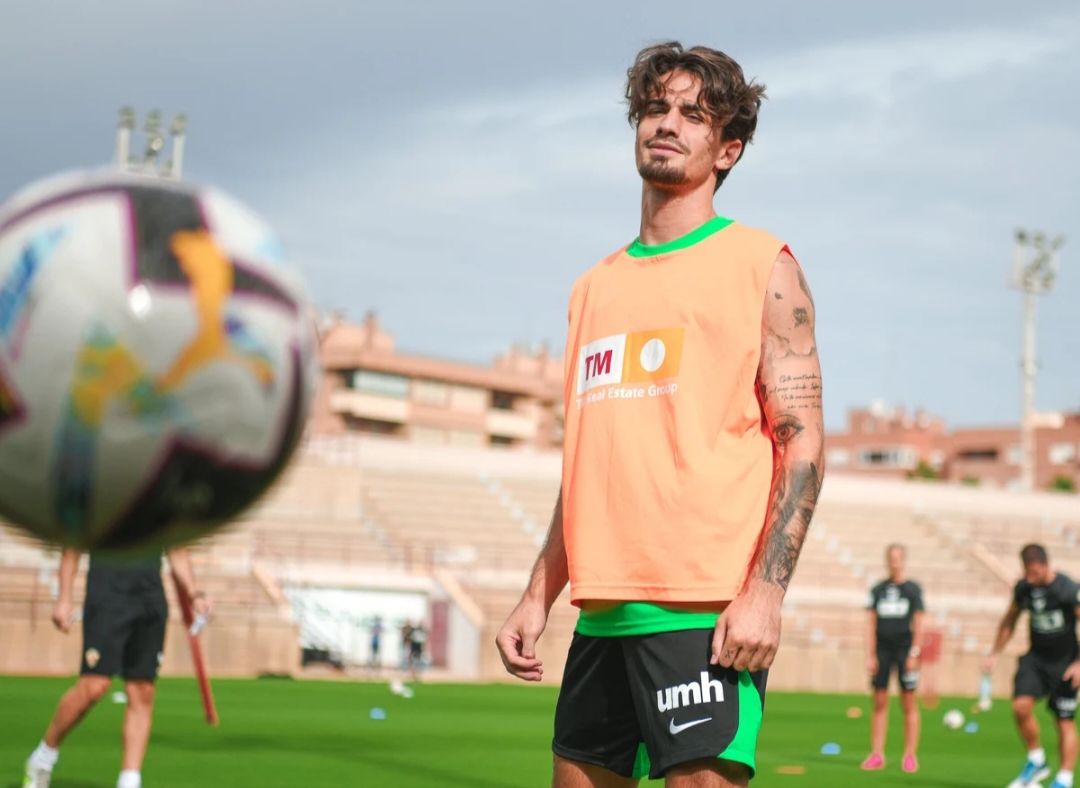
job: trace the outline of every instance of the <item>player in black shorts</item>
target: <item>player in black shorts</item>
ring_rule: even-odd
[[[126,683],[127,706],[123,732],[123,761],[117,788],[141,788],[141,767],[150,736],[155,684],[162,657],[168,613],[162,578],[161,554],[122,559],[96,554],[91,555],[82,620],[83,650],[80,680],[61,699],[41,743],[27,761],[24,788],[48,788],[62,741],[109,689],[114,675],[122,676]],[[72,601],[73,584],[82,553],[71,549],[63,551],[59,571],[59,592],[52,618],[55,626],[66,634],[75,620]],[[183,593],[190,598],[196,615],[210,616],[210,602],[196,587],[187,551],[178,549],[169,552],[169,562]]]
[[[1020,552],[1025,576],[1015,586],[1012,601],[1000,625],[994,645],[983,666],[985,674],[992,672],[1000,654],[1012,635],[1021,611],[1029,611],[1030,650],[1020,658],[1014,684],[1013,707],[1017,726],[1028,753],[1026,762],[1020,775],[1010,784],[1010,788],[1036,785],[1050,774],[1045,752],[1040,743],[1040,730],[1033,712],[1037,701],[1046,697],[1058,729],[1061,766],[1050,788],[1072,788],[1078,745],[1074,719],[1077,706],[1077,689],[1080,684],[1080,650],[1076,630],[1080,601],[1080,587],[1070,578],[1050,568],[1046,551],[1041,545],[1030,544]]]
[[[873,586],[867,606],[867,634],[868,668],[874,693],[874,708],[871,720],[871,752],[862,765],[863,770],[876,770],[885,768],[884,748],[887,732],[890,678],[895,671],[898,677],[905,722],[905,741],[902,768],[906,773],[918,771],[917,751],[920,728],[920,715],[915,695],[921,651],[924,606],[920,586],[906,578],[905,569],[906,551],[902,545],[894,544],[887,547],[886,556],[889,578]]]

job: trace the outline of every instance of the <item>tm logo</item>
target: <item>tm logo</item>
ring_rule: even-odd
[[[18,356],[21,337],[25,329],[32,305],[32,287],[41,270],[67,234],[67,228],[59,227],[42,232],[32,238],[16,259],[5,276],[0,282],[0,337],[14,358]]]

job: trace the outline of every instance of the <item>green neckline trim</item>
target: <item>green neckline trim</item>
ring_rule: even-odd
[[[716,216],[689,233],[668,243],[650,246],[641,243],[639,237],[635,239],[625,251],[630,257],[642,258],[666,254],[689,248],[734,223],[734,220],[721,216]]]

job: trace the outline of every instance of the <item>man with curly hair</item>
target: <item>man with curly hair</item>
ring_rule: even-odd
[[[764,87],[746,80],[738,63],[719,51],[672,42],[644,49],[629,70],[626,94],[643,188],[639,237],[589,270],[575,284],[570,299],[565,388],[566,417],[562,486],[547,538],[524,595],[496,638],[506,670],[523,680],[540,681],[544,669],[535,652],[551,607],[569,581],[572,603],[581,608],[555,715],[553,784],[558,788],[624,788],[647,775],[675,788],[746,786],[756,768],[756,743],[763,715],[766,677],[780,640],[781,605],[814,510],[824,473],[821,381],[815,334],[815,306],[803,273],[784,241],[715,214],[713,196],[754,136]]]

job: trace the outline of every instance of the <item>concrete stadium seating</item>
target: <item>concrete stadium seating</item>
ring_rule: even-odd
[[[296,670],[296,662],[283,657],[289,645],[259,646],[250,634],[260,629],[275,644],[297,635],[271,585],[292,567],[336,567],[362,584],[369,573],[420,575],[449,572],[482,614],[479,676],[487,680],[506,678],[491,642],[500,625],[517,601],[546,530],[559,487],[559,456],[493,450],[417,447],[374,438],[346,438],[310,442],[271,493],[229,529],[192,547],[198,573],[218,601],[219,621],[212,631],[237,633],[225,651],[261,650],[273,655],[274,670]],[[926,624],[942,638],[942,657],[934,679],[940,691],[975,692],[979,657],[988,646],[1019,570],[1017,554],[1024,542],[1045,543],[1057,567],[1080,577],[1080,507],[1074,497],[971,489],[917,482],[886,482],[830,475],[784,608],[782,649],[770,681],[773,686],[806,689],[861,690],[866,686],[863,643],[867,589],[884,575],[884,549],[895,541],[907,546],[910,576],[922,585],[928,610]],[[56,555],[9,530],[0,531],[0,627],[47,627]],[[540,648],[548,676],[557,680],[577,616],[565,593],[556,605]],[[71,654],[54,644],[55,636],[35,641],[47,656],[39,658],[44,672],[70,670]],[[233,658],[236,674],[271,669],[262,662]],[[14,659],[0,651],[0,670],[25,669],[29,657]],[[1026,637],[1021,630],[1009,648],[1011,655],[1024,650]],[[1003,668],[995,679],[998,691],[1006,690],[1009,677]],[[183,671],[182,653],[169,667]]]

